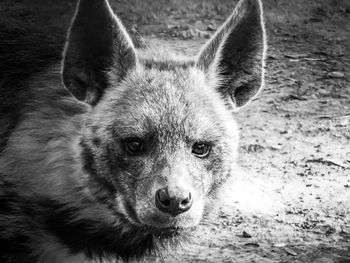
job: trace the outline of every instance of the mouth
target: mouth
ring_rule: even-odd
[[[174,237],[186,234],[191,232],[195,230],[197,226],[182,226],[177,223],[173,220],[169,222],[167,223],[169,224],[152,224],[144,222],[142,222],[138,219],[135,220],[132,216],[128,216],[127,218],[124,218],[128,223],[134,227],[139,228],[141,232],[145,233],[149,233],[160,237]]]
[[[154,213],[154,211],[147,215],[140,218],[135,210],[133,206],[125,202],[124,204],[125,212],[123,215],[125,221],[133,226],[148,230],[153,233],[174,233],[174,234],[186,231],[190,231],[194,229],[198,225],[191,222],[188,217],[183,217],[166,215],[161,213]]]
[[[187,241],[196,228],[196,226],[181,226],[177,223],[173,221],[165,225],[161,224],[151,224],[143,222],[131,215],[123,218],[134,230],[138,228],[137,232],[145,236],[150,235],[154,236],[157,240],[167,240],[173,243],[178,243],[182,241]]]
[[[125,223],[129,224],[129,232],[124,234],[134,236],[138,236],[140,241],[144,239],[148,240],[150,237],[153,243],[154,241],[154,246],[168,247],[176,248],[179,244],[188,242],[191,238],[193,233],[197,226],[185,227],[180,226],[173,224],[168,224],[167,226],[157,225],[152,225],[145,223],[139,221],[139,220],[135,221],[129,216],[123,218]]]

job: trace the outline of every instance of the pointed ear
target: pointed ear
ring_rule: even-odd
[[[63,69],[63,81],[65,85],[77,99],[84,101],[92,105],[96,104],[105,90],[110,84],[112,78],[114,84],[119,81],[131,70],[136,66],[137,60],[135,50],[132,42],[121,23],[114,14],[109,5],[107,0],[80,0],[69,33],[64,54]]]
[[[197,67],[204,71],[208,82],[213,83],[218,89],[229,103],[233,102],[235,108],[239,108],[245,105],[256,96],[263,85],[264,81],[264,64],[266,49],[265,31],[262,13],[262,7],[261,0],[240,0],[231,16],[228,19],[204,47],[199,56],[197,62]]]

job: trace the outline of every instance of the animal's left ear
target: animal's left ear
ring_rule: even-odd
[[[204,47],[199,55],[196,66],[205,72],[207,80],[217,85],[218,90],[223,94],[224,98],[233,103],[235,108],[239,108],[245,105],[256,96],[263,85],[264,81],[264,64],[266,44],[265,41],[265,31],[262,12],[262,7],[261,0],[240,0],[231,16],[228,19]]]

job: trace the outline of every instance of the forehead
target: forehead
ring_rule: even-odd
[[[160,60],[147,59],[142,62],[142,66],[128,76],[123,82],[120,89],[115,89],[109,103],[108,109],[113,109],[114,115],[114,126],[121,137],[130,136],[135,136],[139,137],[144,136],[150,133],[160,136],[180,136],[190,140],[212,140],[215,134],[219,134],[218,130],[222,130],[224,125],[221,120],[222,116],[222,104],[218,94],[207,86],[204,75],[202,72],[195,68],[192,61]]]

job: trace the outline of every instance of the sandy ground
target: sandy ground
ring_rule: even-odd
[[[255,101],[235,116],[240,124],[241,136],[239,166],[227,188],[223,193],[222,205],[198,230],[192,243],[179,249],[177,253],[161,258],[147,258],[146,262],[265,262],[292,262],[341,263],[350,262],[350,83],[350,7],[347,1],[279,1],[269,0],[265,2],[269,42],[266,88]],[[171,46],[178,51],[193,55],[227,16],[235,3],[227,0],[214,1],[170,1],[158,0],[162,4],[154,5],[149,1],[139,2],[131,1],[112,1],[112,5],[132,32],[137,30],[146,36],[147,40]],[[0,13],[16,21],[30,23],[54,32],[64,33],[75,6],[75,1],[3,0],[0,4]]]

